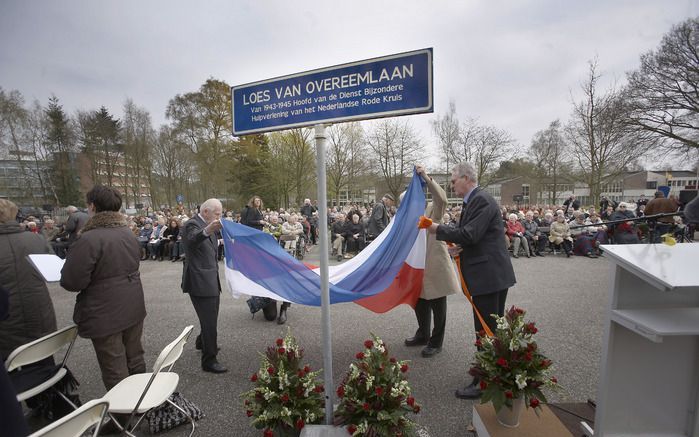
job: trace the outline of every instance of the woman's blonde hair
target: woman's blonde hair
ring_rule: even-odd
[[[15,220],[17,215],[18,209],[15,203],[6,199],[0,199],[0,223],[7,223]]]
[[[255,208],[254,202],[257,198],[258,199],[260,200],[260,205],[259,209],[262,210],[263,208],[263,203],[262,199],[258,196],[257,197],[256,195],[251,198],[250,199],[247,205],[250,208]]]

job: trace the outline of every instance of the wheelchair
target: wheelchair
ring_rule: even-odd
[[[306,250],[306,244],[307,238],[305,234],[301,234],[297,236],[291,235],[281,235],[279,241],[280,245],[285,249],[285,251],[298,260],[303,260]],[[286,242],[293,241],[289,248],[286,244]]]

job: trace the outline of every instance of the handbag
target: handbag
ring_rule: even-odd
[[[148,422],[150,434],[154,434],[172,429],[184,423],[188,422],[187,416],[167,401],[158,407],[151,410],[146,413],[146,419]],[[178,406],[188,413],[192,420],[196,421],[204,417],[204,415],[200,408],[190,401],[185,398],[178,392],[174,392],[169,398],[170,401]]]
[[[251,296],[246,302],[250,310],[251,314],[253,314],[254,319],[254,314],[261,310],[273,301],[271,298],[256,296]]]

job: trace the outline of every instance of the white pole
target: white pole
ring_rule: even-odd
[[[322,322],[322,330],[325,400],[325,423],[330,426],[333,422],[333,392],[332,347],[329,292],[328,253],[328,238],[326,176],[326,146],[327,134],[325,125],[315,125],[315,136],[317,160],[317,171],[318,181],[317,185],[319,209],[318,208],[320,247],[320,275]]]

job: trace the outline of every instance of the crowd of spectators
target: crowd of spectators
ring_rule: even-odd
[[[547,253],[564,253],[568,256],[574,254],[593,258],[601,255],[600,244],[630,244],[650,241],[659,242],[659,235],[669,232],[684,233],[686,227],[681,217],[666,217],[650,223],[626,220],[644,216],[648,207],[653,214],[677,211],[680,205],[672,196],[665,199],[661,192],[651,201],[642,196],[637,201],[617,202],[602,196],[598,209],[593,206],[583,206],[573,195],[560,205],[502,206],[504,242],[517,259],[521,254],[527,257],[543,256]],[[300,258],[318,240],[319,226],[317,202],[306,198],[299,208],[279,209],[261,208],[262,200],[256,196],[240,211],[228,210],[224,212],[224,219],[249,225],[272,235],[286,249]],[[372,216],[394,216],[396,209],[392,200],[385,197],[378,202],[367,204],[354,203],[328,208],[328,223],[333,257],[339,260],[355,257],[376,235],[372,235]],[[180,206],[173,209],[169,208],[127,217],[130,228],[139,241],[142,261],[151,260],[178,262],[184,258],[179,231],[184,222],[197,213],[196,209],[188,210]],[[38,219],[31,216],[18,220],[25,231],[43,235],[51,244],[58,255],[63,258],[86,220],[86,214],[75,207],[68,207],[69,216],[58,224],[50,215]],[[461,205],[448,208],[441,222],[451,226],[458,226]]]

